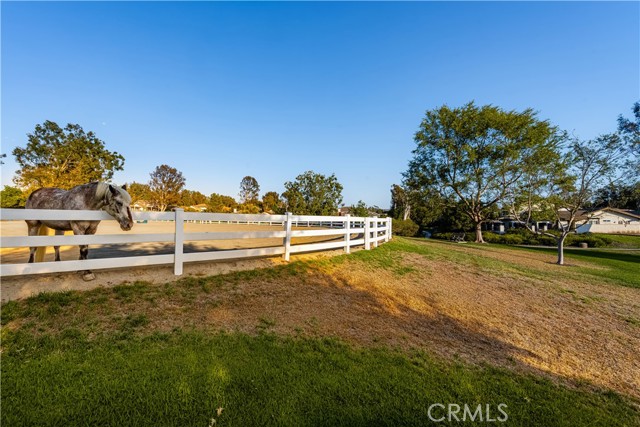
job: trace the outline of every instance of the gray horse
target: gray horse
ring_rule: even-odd
[[[68,191],[56,188],[42,188],[32,192],[25,204],[26,209],[88,210],[104,210],[117,220],[122,230],[127,231],[133,227],[133,221],[130,208],[131,197],[126,190],[126,186],[120,187],[104,183],[94,182],[74,187]],[[75,235],[94,235],[100,221],[44,220],[27,220],[28,236],[35,236],[39,234],[40,227],[43,225],[55,230],[55,235],[62,235],[66,231],[72,230]],[[80,261],[88,258],[88,245],[80,245]],[[85,280],[92,280],[96,277],[88,270],[82,273]],[[29,263],[34,262],[36,247],[31,247],[30,252]],[[55,261],[60,261],[59,246],[54,246],[55,252]]]

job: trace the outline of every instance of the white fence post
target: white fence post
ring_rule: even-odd
[[[373,217],[374,223],[373,233],[374,241],[374,248],[377,248],[379,244],[378,239],[378,227],[379,225],[378,220],[379,220],[377,216],[375,216]]]
[[[286,233],[283,243],[285,248],[284,258],[285,262],[290,260],[291,239],[292,219],[292,213],[287,211],[286,216],[285,224],[284,226]]]
[[[174,259],[174,275],[182,275],[183,271],[183,267],[184,229],[184,221],[183,217],[184,213],[184,210],[180,208],[175,208],[175,236]]]
[[[350,218],[350,214],[346,214],[345,231],[345,239],[344,237],[345,243],[345,252],[346,254],[350,254],[350,224],[351,220]]]
[[[371,248],[371,241],[370,243],[371,238],[370,233],[371,233],[370,226],[370,222],[371,218],[367,217],[365,217],[364,237],[365,243],[365,250],[370,250]]]
[[[386,218],[387,222],[386,227],[387,228],[386,233],[386,242],[388,242],[391,240],[392,236],[392,219],[389,217]]]

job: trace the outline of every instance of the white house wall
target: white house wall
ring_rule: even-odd
[[[589,232],[594,233],[626,234],[640,234],[640,222],[635,222],[627,224],[613,224],[609,223],[603,224],[585,224],[577,227],[576,232],[581,234]]]

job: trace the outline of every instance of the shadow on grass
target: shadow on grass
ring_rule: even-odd
[[[534,368],[525,361],[538,358],[536,354],[503,341],[480,325],[465,324],[438,310],[434,301],[424,301],[435,309],[429,315],[367,291],[354,289],[347,281],[313,268],[314,263],[294,263],[266,270],[184,280],[163,286],[134,284],[130,291],[124,287],[67,293],[60,297],[42,296],[10,304],[10,317],[21,321],[4,333],[2,413],[3,423],[65,425],[206,425],[218,406],[227,408],[218,425],[428,425],[428,407],[434,403],[470,405],[507,403],[510,425],[609,425],[616,420],[637,420],[638,413],[614,393],[592,393],[590,388],[568,389],[539,377],[571,381]],[[537,378],[490,367],[477,368],[459,362],[473,360],[535,374]],[[446,361],[438,361],[427,355],[437,346]],[[168,306],[180,308],[168,314],[153,309]],[[187,329],[190,333],[166,332],[168,321],[175,332]],[[104,294],[98,308],[89,302]],[[298,329],[304,338],[276,338],[295,335]],[[338,344],[336,338],[356,345]],[[177,291],[167,293],[167,285]],[[313,324],[303,324],[312,316]],[[402,352],[388,348],[405,348]]]

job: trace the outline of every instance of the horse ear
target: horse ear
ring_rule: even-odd
[[[117,189],[115,188],[111,185],[109,185],[109,189],[112,195],[112,196],[116,196],[118,193]]]
[[[124,184],[121,188],[126,191],[127,191],[127,184]]]

